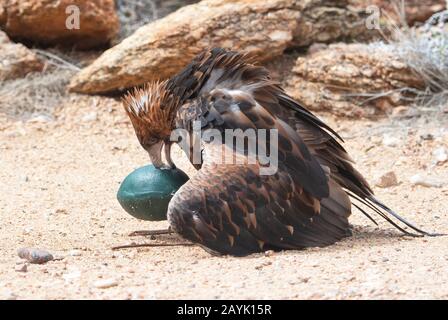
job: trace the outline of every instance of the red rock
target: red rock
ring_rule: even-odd
[[[61,0],[57,1],[43,0],[0,0],[0,25],[5,32],[12,38],[16,38],[49,45],[63,45],[76,46],[77,48],[84,49],[103,46],[108,44],[117,34],[119,30],[119,26],[118,17],[115,10],[115,5],[113,0]],[[74,11],[67,10],[68,7],[74,5],[79,8],[79,29],[74,28],[69,29],[66,24],[67,20]]]

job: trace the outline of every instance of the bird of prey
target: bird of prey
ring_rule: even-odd
[[[229,163],[215,160],[222,154],[216,151],[228,148],[223,141],[202,141],[200,162],[194,164],[198,170],[192,178],[176,192],[169,204],[167,215],[170,227],[184,238],[198,244],[211,253],[242,256],[267,250],[296,249],[327,246],[352,234],[349,219],[352,205],[357,208],[376,224],[373,215],[378,215],[405,234],[417,236],[432,235],[420,229],[394,212],[376,198],[366,179],[353,167],[353,162],[342,145],[342,138],[326,124],[287,94],[270,76],[268,70],[256,64],[253,58],[246,54],[219,48],[206,50],[194,58],[190,64],[169,80],[147,84],[128,93],[124,100],[125,109],[132,123],[141,146],[148,152],[153,164],[159,168],[175,166],[170,156],[171,132],[175,129],[184,129],[191,133],[194,121],[199,121],[201,131],[212,128],[223,132],[227,129],[275,129],[278,133],[278,170],[273,174],[265,175],[259,174],[264,165],[260,161]],[[231,149],[237,157],[246,156],[248,149]],[[166,160],[161,159],[163,146]]]

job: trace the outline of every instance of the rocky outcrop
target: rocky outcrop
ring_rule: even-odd
[[[409,25],[413,25],[417,22],[424,22],[434,14],[447,8],[448,4],[445,0],[407,0],[405,4],[405,8],[406,20]]]
[[[115,8],[114,0],[61,0],[57,1],[47,0],[0,0],[0,26],[11,38],[25,40],[47,45],[64,45],[75,46],[80,49],[85,49],[104,46],[119,32],[119,23]],[[76,22],[79,15],[79,24]]]
[[[0,1],[0,26],[3,26],[5,24],[6,18],[6,12],[4,7],[3,6],[2,1]]]
[[[404,3],[404,17],[408,25],[413,25],[417,22],[424,22],[435,13],[443,10],[446,6],[446,0],[406,0]],[[360,9],[364,9],[371,5],[374,5],[381,9],[383,18],[388,18],[396,20],[400,20],[398,15],[402,15],[402,8],[401,8],[395,4],[400,3],[400,1],[380,0],[349,0],[350,4]]]
[[[205,0],[198,3],[185,7],[164,18],[142,27],[121,43],[107,51],[91,65],[80,72],[72,81],[69,87],[71,91],[90,94],[105,93],[135,86],[151,80],[169,77],[181,69],[199,52],[207,47],[216,46],[247,51],[258,56],[260,61],[268,60],[283,53],[286,48],[294,46],[307,46],[315,42],[329,42],[344,38],[355,38],[370,31],[363,27],[365,14],[349,8],[346,0]]]
[[[317,111],[326,111],[339,115],[355,117],[383,113],[393,107],[406,104],[405,91],[400,90],[404,88],[424,88],[424,82],[416,75],[401,61],[397,57],[392,48],[387,45],[379,44],[366,45],[362,44],[334,44],[325,49],[320,50],[305,57],[299,57],[293,69],[293,73],[284,83],[288,92],[295,98],[311,109]]]
[[[40,60],[37,57],[31,50],[22,45],[11,42],[4,32],[0,31],[0,81],[9,80],[23,77],[27,74],[33,72],[38,72],[42,70],[45,64]]]

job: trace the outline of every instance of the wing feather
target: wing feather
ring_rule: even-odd
[[[298,192],[296,183],[288,172],[280,171],[274,176],[262,176],[257,173],[260,168],[256,165],[224,165],[217,167],[206,162],[198,173],[177,192],[169,204],[168,218],[173,229],[187,239],[198,243],[214,253],[235,255],[239,256],[271,249],[295,249],[313,246],[326,246],[349,235],[348,213],[351,207],[346,207],[342,215],[323,206],[318,215],[304,198],[311,197],[304,191]],[[252,196],[257,198],[256,203],[240,196],[242,191],[246,195],[246,190],[251,190]],[[347,198],[339,204],[340,198],[329,198],[341,206],[347,205]],[[340,194],[341,190],[330,194]],[[262,190],[269,190],[268,194]]]

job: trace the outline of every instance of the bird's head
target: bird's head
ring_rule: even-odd
[[[165,158],[169,168],[175,168],[174,164],[171,159],[170,152],[171,143],[170,139],[171,133],[175,125],[175,114],[180,102],[167,88],[167,82],[154,82],[146,85],[142,88],[135,89],[124,97],[124,108],[132,123],[141,146],[147,151],[154,166],[158,168],[167,168],[162,159],[162,149],[164,146],[165,152]]]

